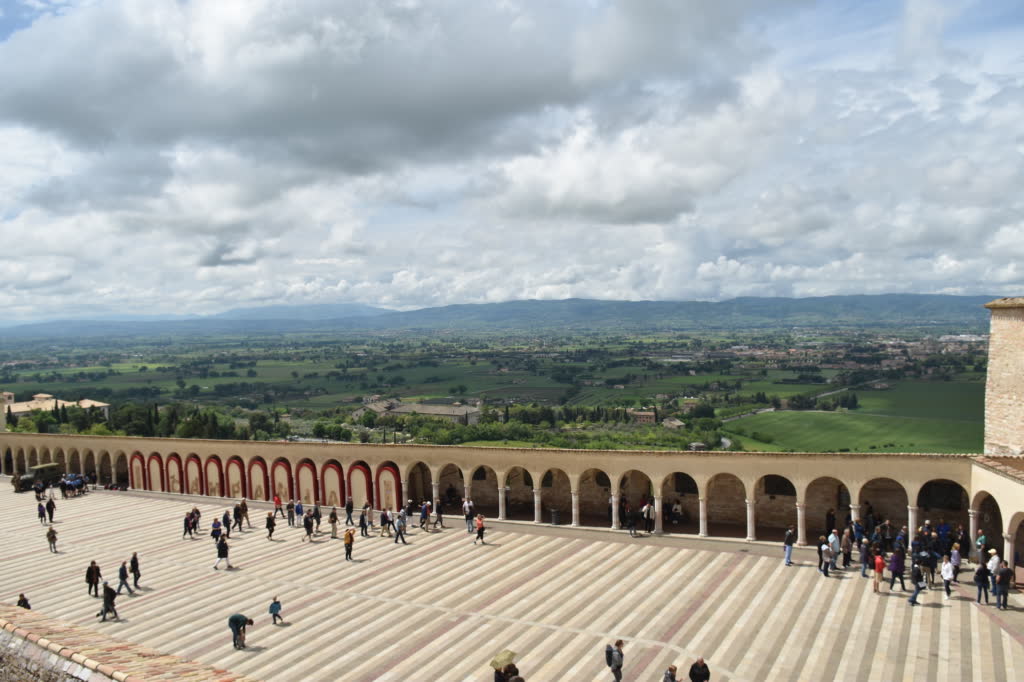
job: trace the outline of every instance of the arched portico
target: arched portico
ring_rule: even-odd
[[[343,469],[342,463],[332,459],[324,463],[321,472],[320,480],[321,490],[321,498],[326,506],[341,507],[345,505],[346,499]]]
[[[534,482],[533,475],[523,467],[513,465],[505,475],[506,517],[510,519],[521,520],[534,520]]]
[[[215,497],[221,497],[226,495],[224,476],[223,464],[219,455],[209,455],[206,460],[204,470],[207,490],[206,494]]]
[[[237,456],[231,456],[227,461],[225,474],[226,482],[226,496],[234,498],[249,498],[246,476],[245,473],[245,466],[241,458]]]
[[[186,489],[189,495],[206,495],[206,490],[205,481],[202,461],[197,453],[191,453],[186,457],[185,468],[185,473]]]
[[[406,500],[398,466],[393,461],[387,460],[377,466],[375,480],[375,496],[376,506],[381,509],[388,509],[394,512],[404,507]]]
[[[114,483],[112,460],[110,453],[106,451],[100,451],[98,457],[99,461],[98,480],[98,484],[105,486]]]
[[[273,493],[281,498],[282,502],[286,504],[288,500],[295,500],[295,493],[292,475],[291,463],[286,458],[278,458],[272,464],[270,473],[272,489]]]
[[[150,454],[147,460],[147,478],[150,490],[163,492],[167,491],[164,466],[161,455],[155,452]]]
[[[407,495],[416,502],[420,502],[424,500],[430,500],[433,507],[437,504],[440,491],[434,489],[434,481],[429,466],[420,460],[407,467],[406,479],[408,491]]]
[[[15,472],[14,455],[11,447],[4,448],[3,465],[3,472],[7,475],[13,475]]]
[[[849,488],[844,482],[833,477],[820,477],[807,484],[802,502],[797,502],[797,522],[800,540],[800,544],[816,545],[818,536],[827,536],[833,529],[828,525],[840,525],[850,511],[851,495]],[[800,519],[801,512],[803,516],[803,525],[801,528]],[[832,524],[827,521],[834,516]],[[801,511],[800,504],[805,505]]]
[[[319,500],[319,486],[316,466],[310,459],[303,459],[298,464],[296,468],[296,494],[298,499],[302,501],[304,505],[310,506]]]
[[[149,490],[144,457],[140,452],[137,451],[132,453],[129,459],[130,467],[130,487],[137,490]]]
[[[185,492],[185,480],[183,467],[180,455],[176,453],[172,453],[167,456],[166,467],[166,472],[169,492],[178,493],[180,494]]]
[[[551,521],[551,511],[557,511],[559,516],[559,523],[571,523],[571,487],[568,475],[562,469],[550,468],[540,476],[540,493],[539,500],[535,497],[535,503],[539,501],[540,517],[537,516],[538,509],[535,508],[535,522],[542,522]]]
[[[986,538],[986,543],[984,551],[994,548],[1000,556],[1005,558],[1004,549],[1004,537],[1005,529],[1001,507],[993,495],[985,490],[975,492],[971,505],[972,509],[977,510],[976,519],[977,528],[975,533],[971,537],[976,538],[978,534],[983,532]],[[987,553],[983,558],[987,559]]]
[[[966,530],[969,526],[969,519],[968,510],[970,506],[968,492],[962,485],[955,481],[944,479],[934,479],[923,484],[915,496],[920,518],[930,520],[937,529],[944,524],[954,529],[961,525]]]
[[[470,478],[470,497],[477,512],[488,518],[497,518],[499,514],[499,501],[498,480],[496,472],[489,466],[483,465],[474,469]]]
[[[462,470],[456,465],[452,463],[447,463],[440,470],[438,476],[438,484],[442,503],[446,511],[453,514],[461,512],[462,499],[466,497],[468,493],[465,479]]]
[[[663,501],[665,524],[664,531],[674,533],[691,533],[695,534],[699,532],[700,505],[699,500],[699,487],[696,481],[691,475],[681,472],[674,472],[669,474],[663,479],[661,487]]]
[[[577,495],[579,511],[578,525],[609,527],[612,521],[611,490],[611,479],[607,473],[601,469],[591,468],[579,475],[577,485]]]
[[[890,478],[876,478],[868,481],[861,486],[858,496],[859,513],[862,517],[870,513],[881,522],[888,519],[897,529],[906,524],[911,535],[915,532],[922,519],[918,515],[917,506],[909,506],[907,491],[902,484]],[[843,522],[843,517],[839,517],[839,523]]]
[[[28,467],[30,468],[39,465],[37,450],[34,448],[30,448],[28,452]]]
[[[754,484],[754,500],[757,537],[764,539],[771,538],[783,539],[786,527],[797,525],[797,488],[789,478],[774,473],[760,477]]]
[[[262,457],[254,456],[250,458],[248,466],[248,478],[250,489],[249,491],[252,499],[256,500],[271,501],[273,488],[270,484],[269,471],[265,461]]]
[[[120,486],[125,486],[129,484],[128,465],[128,460],[127,456],[124,452],[118,451],[114,456],[114,463],[113,482]]]
[[[58,448],[53,451],[53,461],[59,465],[61,472],[68,473],[67,462],[66,455],[62,448]]]
[[[83,473],[90,478],[95,477],[96,471],[96,462],[94,452],[90,449],[86,449],[83,454]]]
[[[717,473],[708,482],[705,496],[708,513],[707,514],[709,534],[730,537],[750,537],[755,530],[753,523],[748,523],[748,495],[745,483],[736,475],[729,473]],[[750,511],[753,515],[752,505]]]
[[[73,473],[82,474],[84,470],[81,465],[81,459],[77,449],[71,448],[68,453],[68,472]]]
[[[359,460],[353,463],[349,466],[347,483],[349,496],[353,501],[354,509],[360,509],[367,503],[373,505],[373,478],[368,464],[364,461]]]

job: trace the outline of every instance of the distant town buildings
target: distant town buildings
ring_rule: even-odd
[[[109,418],[109,404],[89,399],[84,399],[77,401],[67,401],[56,399],[52,394],[40,393],[33,395],[31,401],[15,402],[15,393],[6,391],[1,393],[2,407],[0,407],[0,429],[5,428],[8,413],[16,418],[30,415],[34,410],[51,411],[55,408],[59,409],[63,407],[78,407],[84,409],[95,408],[101,411],[105,420]]]

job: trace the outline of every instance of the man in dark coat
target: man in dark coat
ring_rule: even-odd
[[[233,526],[237,528],[239,532],[242,532],[242,520],[243,516],[242,511],[241,504],[236,504],[233,510]]]
[[[52,524],[53,520],[54,513],[56,506],[54,499],[50,497],[47,502],[45,508],[49,519],[49,523]]]
[[[96,615],[102,617],[101,622],[107,621],[107,614],[112,612],[115,619],[119,620],[115,605],[117,593],[113,588],[109,586],[108,581],[103,581],[103,605],[101,611]]]
[[[102,578],[100,569],[96,562],[92,561],[87,569],[86,576],[86,581],[89,586],[88,594],[94,594],[98,597],[100,596],[98,587],[101,579]]]
[[[139,588],[138,580],[141,575],[139,560],[137,556],[137,552],[133,552],[129,565],[130,571],[133,577],[133,583],[135,588]]]
[[[228,557],[229,551],[229,547],[225,537],[221,537],[217,545],[217,560],[214,565],[214,570],[218,570],[219,565],[222,560],[226,562],[228,570],[232,568]]]
[[[351,498],[347,498],[345,505],[346,519],[345,526],[351,526],[355,525],[352,518],[352,514],[354,509],[354,506]]]
[[[693,682],[707,682],[710,678],[710,672],[708,667],[703,658],[698,658],[692,665],[689,672],[689,679]]]
[[[241,649],[245,648],[245,631],[247,626],[254,625],[254,621],[244,615],[236,613],[229,617],[228,623],[232,633],[233,645],[236,649]]]

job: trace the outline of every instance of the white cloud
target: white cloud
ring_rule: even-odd
[[[95,305],[120,312],[208,312],[243,304],[350,300],[402,308],[523,298],[710,299],[738,296],[904,291],[1014,294],[1023,286],[1024,200],[1024,66],[1016,56],[1021,32],[1006,21],[969,21],[1013,10],[992,4],[878,3],[847,7],[749,1],[548,3],[398,2],[97,0],[80,4],[43,3],[0,47],[0,233],[4,313],[23,317]]]

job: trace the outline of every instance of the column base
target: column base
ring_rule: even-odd
[[[570,527],[576,528],[580,526],[579,525],[578,523],[573,523],[569,525],[571,526]]]
[[[698,533],[698,537],[705,538],[709,537],[710,536],[706,533]]]
[[[745,541],[749,542],[753,542],[756,541],[756,537],[751,537],[749,536],[745,538]]]

